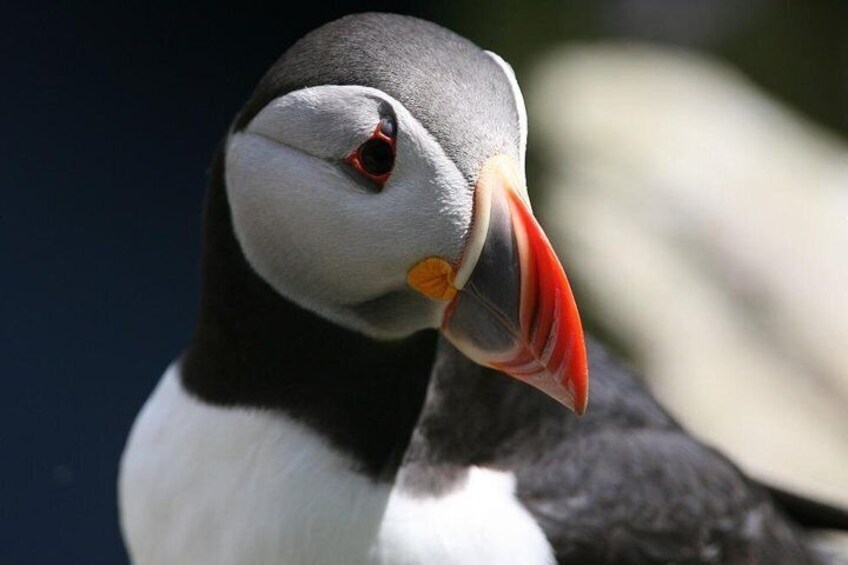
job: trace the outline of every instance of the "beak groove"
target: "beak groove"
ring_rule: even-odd
[[[495,368],[541,389],[579,414],[585,413],[588,397],[588,374],[584,338],[577,308],[565,272],[540,226],[514,190],[509,190],[507,195],[510,205],[521,268],[521,299],[519,313],[519,345],[515,356],[509,361],[493,363]]]
[[[475,215],[466,249],[454,277],[456,291],[446,308],[441,329],[444,335],[465,355],[479,364],[496,369],[539,389],[579,414],[585,411],[588,398],[588,369],[583,331],[575,301],[563,268],[546,236],[519,193],[523,185],[513,160],[503,156],[495,156],[485,164],[475,189]]]

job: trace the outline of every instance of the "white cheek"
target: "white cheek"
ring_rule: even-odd
[[[377,98],[362,96],[351,96],[351,89],[356,87],[324,87],[307,88],[290,93],[271,102],[254,117],[249,126],[250,131],[287,144],[311,155],[327,159],[345,155],[370,135],[376,126],[379,113],[379,102]]]
[[[346,325],[359,326],[352,313],[358,305],[393,292],[406,290],[406,273],[420,259],[437,254],[451,260],[459,256],[471,218],[473,195],[463,177],[424,130],[407,115],[398,116],[400,130],[396,165],[389,182],[380,193],[367,193],[351,180],[338,163],[318,158],[255,133],[237,133],[229,139],[226,164],[226,183],[236,236],[251,267],[280,293],[310,309]],[[432,311],[416,324],[420,327],[433,325],[443,304],[433,304]],[[357,327],[370,334],[369,328]]]
[[[256,135],[238,133],[230,140],[226,165],[226,185],[236,236],[250,265],[277,290],[290,297],[309,296],[316,301],[344,301],[356,298],[334,284],[335,279],[350,276],[349,265],[339,262],[340,246],[337,237],[342,228],[343,219],[331,213],[340,204],[325,187],[342,184],[341,173],[323,161]],[[374,291],[366,281],[356,287],[363,292]]]
[[[451,260],[457,259],[462,252],[465,236],[470,224],[473,211],[473,192],[458,169],[443,153],[435,141],[422,136],[424,132],[405,132],[401,130],[398,140],[398,151],[395,169],[381,196],[384,201],[385,220],[398,224],[391,230],[398,239],[396,244],[412,251],[408,257],[413,261],[406,265],[407,269],[424,257],[436,255]]]

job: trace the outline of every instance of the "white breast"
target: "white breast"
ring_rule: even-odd
[[[551,549],[538,525],[514,497],[514,478],[508,473],[473,467],[464,485],[441,497],[418,497],[373,481],[353,470],[351,462],[310,429],[280,414],[267,411],[212,407],[193,398],[182,389],[177,367],[170,367],[136,421],[124,453],[119,484],[122,528],[135,565],[183,564],[380,565],[398,564],[491,565],[555,563]]]

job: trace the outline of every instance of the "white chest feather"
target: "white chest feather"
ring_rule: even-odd
[[[514,497],[514,478],[506,473],[473,467],[464,485],[440,497],[419,497],[376,483],[352,470],[351,462],[311,430],[279,414],[256,410],[215,408],[202,403],[183,392],[177,368],[170,367],[135,423],[122,462],[119,488],[122,526],[135,565],[185,564],[376,565],[402,564],[485,565],[515,564],[538,565],[554,563],[551,549],[538,525]]]

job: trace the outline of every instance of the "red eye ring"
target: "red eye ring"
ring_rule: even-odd
[[[388,180],[393,169],[396,152],[396,138],[386,134],[385,131],[394,132],[394,124],[389,122],[384,118],[377,126],[369,139],[362,143],[345,158],[345,162],[352,167],[367,180],[381,189]]]

